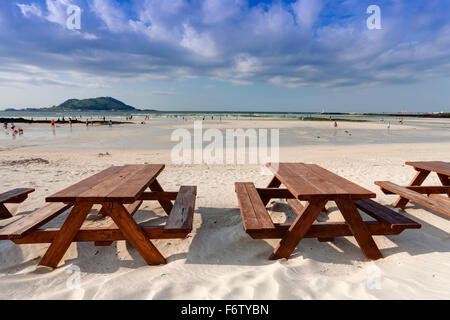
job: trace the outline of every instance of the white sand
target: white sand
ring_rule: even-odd
[[[61,152],[39,148],[0,151],[1,192],[17,187],[33,187],[37,189],[23,204],[7,206],[20,216],[43,205],[44,197],[81,180],[113,164],[136,163],[168,163],[159,180],[166,190],[177,190],[180,185],[198,185],[198,194],[193,231],[187,239],[154,241],[155,245],[167,258],[168,264],[160,266],[148,266],[130,244],[120,241],[109,247],[96,247],[91,243],[72,244],[61,266],[53,271],[35,266],[49,245],[16,245],[9,241],[0,241],[0,299],[135,299],[398,299],[450,299],[450,218],[410,204],[403,214],[422,224],[422,229],[405,231],[399,236],[377,236],[375,240],[385,258],[377,261],[367,261],[352,237],[337,238],[334,243],[321,243],[314,239],[304,239],[289,260],[269,261],[268,257],[279,240],[253,240],[244,232],[234,190],[234,181],[254,181],[257,186],[265,186],[272,177],[261,174],[262,165],[224,166],[209,166],[205,165],[177,166],[170,165],[170,151],[110,151],[111,156],[98,156],[104,150]],[[281,161],[314,162],[377,193],[378,201],[388,206],[396,197],[383,195],[372,181],[389,180],[406,185],[414,174],[413,169],[404,165],[404,161],[425,160],[450,160],[450,140],[448,143],[335,146],[331,145],[281,148]],[[156,202],[146,202],[136,216],[140,221],[151,215],[165,216]],[[3,161],[43,157],[51,163],[8,166],[2,165]],[[79,288],[71,288],[71,270],[76,265],[81,271]],[[283,219],[281,202],[272,208],[274,219]],[[330,221],[343,220],[330,203]],[[439,184],[438,179],[433,174],[427,179],[426,184]],[[16,218],[0,221],[0,225],[7,225]],[[94,214],[88,223],[95,224]],[[62,215],[53,224],[63,221]],[[236,126],[245,128],[240,121]],[[255,122],[257,127],[267,127]]]

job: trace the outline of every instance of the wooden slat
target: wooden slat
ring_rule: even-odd
[[[109,244],[114,241],[128,240],[118,227],[82,227],[77,233],[73,240],[75,242],[104,242]],[[21,239],[13,239],[14,243],[21,244],[52,243],[59,231],[59,229],[51,228],[43,230],[39,229],[31,232]],[[139,226],[148,239],[183,239],[189,234],[189,230],[181,230],[177,232],[167,232],[162,226],[156,227],[148,227],[141,224]]]
[[[17,188],[0,194],[0,203],[15,203],[14,201],[18,198],[23,198],[30,193],[34,192],[36,190],[32,188]]]
[[[186,230],[192,230],[194,210],[195,210],[195,203],[197,191],[197,186],[181,186],[174,204],[167,221],[165,228],[166,231],[177,231],[185,229]]]
[[[174,201],[176,198],[178,194],[178,192],[168,192],[160,191],[157,191],[153,192],[146,192],[142,193],[139,197],[139,200],[165,200]]]
[[[156,178],[164,169],[165,165],[161,164],[154,164],[150,165],[143,165],[142,170],[135,170],[135,172],[129,176],[109,194],[107,195],[107,199],[114,200],[118,200],[128,198],[133,198],[134,201],[141,194],[154,182]],[[134,168],[137,165],[133,165]]]
[[[273,188],[257,188],[257,191],[261,199],[292,199],[296,197],[287,189]]]
[[[112,175],[117,173],[123,170],[124,166],[112,166],[77,183],[50,196],[46,198],[46,202],[75,202],[78,195],[82,193],[108,178]]]
[[[0,240],[4,240],[19,239],[25,236],[30,232],[40,227],[48,222],[52,219],[65,211],[73,205],[68,204],[58,203],[51,203],[34,212],[29,214],[18,220],[10,224],[4,228],[0,230]]]
[[[251,182],[235,182],[235,189],[240,207],[243,221],[244,230],[259,229],[269,229],[274,228],[273,223],[253,183]]]
[[[270,163],[266,165],[273,171],[276,176],[289,190],[294,195],[300,200],[310,200],[319,197],[327,196],[330,200],[340,198],[346,198],[350,197],[352,199],[373,198],[377,197],[374,193],[317,165],[300,163],[284,163],[272,164]]]
[[[417,169],[419,169],[431,171],[449,176],[450,176],[450,162],[436,161],[420,161],[416,162],[407,162],[404,164],[411,166],[412,166]]]
[[[410,219],[390,209],[385,206],[378,203],[370,199],[361,199],[354,202],[357,208],[379,221],[384,222],[388,224],[393,228],[399,228],[403,229],[408,228],[412,228],[416,229],[421,228],[421,225]]]
[[[119,201],[123,203],[133,203],[136,199],[136,195],[141,191],[143,192],[148,185],[147,184],[154,176],[158,171],[155,167],[143,165],[125,165],[121,171],[108,177],[108,178],[82,193],[76,197],[76,201],[94,202]],[[150,172],[150,176],[146,175]]]
[[[449,205],[450,207],[450,199],[446,198],[448,199],[441,197],[443,196],[439,196],[435,194],[431,194],[429,197],[441,202],[442,202]]]
[[[450,216],[450,205],[447,204],[426,196],[408,189],[408,188],[400,186],[394,183],[387,181],[376,181],[375,184],[381,187],[382,190],[387,190],[396,193],[402,197],[433,210],[446,215]]]
[[[297,215],[300,215],[304,209],[304,207],[299,200],[295,199],[287,199],[287,202],[288,204]]]
[[[110,201],[119,201],[123,203],[133,203],[140,194],[144,192],[147,187],[151,184],[159,173],[164,169],[164,165],[136,165],[114,166],[107,169],[74,185],[46,198],[47,202],[89,202],[98,203]]]
[[[407,189],[423,194],[428,194],[426,195],[435,194],[445,194],[450,191],[450,186],[406,186]],[[385,194],[396,194],[394,193],[386,190]]]
[[[252,204],[248,194],[244,183],[235,182],[235,191],[237,195],[238,202],[240,209],[243,222],[243,226],[245,231],[250,230],[260,229],[260,225],[258,220],[256,217],[255,211]]]
[[[298,199],[305,199],[309,200],[316,195],[321,194],[323,192],[319,189],[306,178],[296,172],[292,170],[290,164],[286,163],[282,163],[274,164],[268,163],[266,166],[273,171],[274,174],[281,183],[285,185],[288,190]]]
[[[319,222],[315,222],[308,230],[304,237],[305,238],[331,238],[349,236],[353,236],[353,233],[346,222],[329,222],[325,223]],[[249,230],[248,234],[254,239],[280,239],[284,236],[291,226],[289,223],[280,223],[282,224],[275,223],[275,229],[255,230]],[[396,235],[402,232],[404,229],[393,229],[387,224],[376,221],[368,221],[364,223],[372,236],[379,235]]]

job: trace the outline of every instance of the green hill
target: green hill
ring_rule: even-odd
[[[137,111],[139,110],[118,100],[111,97],[98,97],[100,98],[82,99],[84,100],[74,99],[70,99],[57,106],[54,106],[49,108],[45,108],[45,111]]]

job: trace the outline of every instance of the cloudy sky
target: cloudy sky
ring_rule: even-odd
[[[334,1],[318,0],[266,1],[248,0],[0,0],[0,109],[11,107],[40,107],[58,104],[69,98],[112,96],[136,107],[164,110],[329,111],[450,111],[450,1],[446,0],[338,0]],[[381,29],[370,30],[367,26],[369,5],[378,5],[381,10]],[[81,28],[72,30],[67,27],[68,9],[72,4],[81,8]]]

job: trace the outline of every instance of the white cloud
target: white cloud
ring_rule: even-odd
[[[72,4],[67,0],[46,0],[47,10],[48,10],[48,14],[45,18],[50,22],[52,22],[60,25],[66,27],[67,15],[66,9]]]
[[[91,3],[91,8],[94,12],[104,23],[108,29],[110,31],[114,33],[123,32],[127,27],[128,23],[126,18],[123,12],[115,6],[117,5],[115,1],[99,0],[93,0]]]
[[[298,0],[291,5],[293,10],[295,14],[296,20],[301,29],[305,31],[309,31],[313,26],[317,20],[319,14],[323,7],[323,0]]]
[[[33,3],[29,5],[25,4],[16,3],[16,4],[20,9],[21,12],[23,16],[28,18],[32,16],[42,17],[42,12],[40,8],[39,8],[37,4]]]
[[[219,23],[231,17],[238,15],[240,10],[240,6],[244,4],[242,0],[205,0],[202,5],[203,15],[203,22],[207,24]]]
[[[213,39],[207,32],[199,33],[193,28],[187,24],[183,26],[184,28],[184,34],[182,39],[180,43],[182,47],[184,47],[202,56],[206,57],[210,57],[217,56],[218,52]]]

